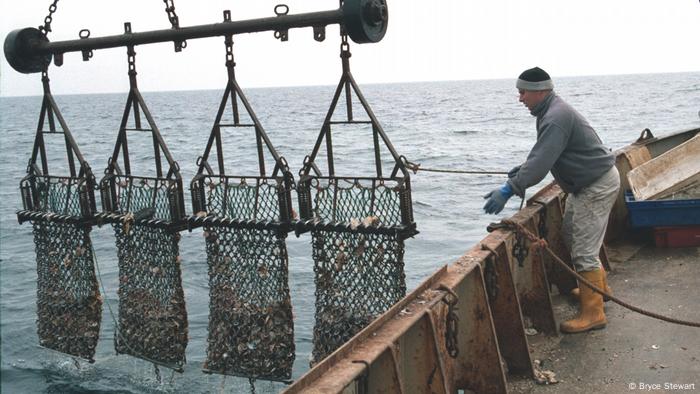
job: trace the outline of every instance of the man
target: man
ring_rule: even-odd
[[[519,77],[516,84],[519,94],[519,101],[525,105],[536,119],[537,141],[523,164],[512,169],[505,184],[487,194],[484,208],[487,213],[499,213],[513,194],[523,197],[526,189],[540,182],[550,171],[561,188],[568,193],[562,227],[564,241],[570,252],[575,269],[585,278],[601,289],[607,289],[607,281],[598,256],[603,240],[609,214],[619,191],[619,175],[614,165],[615,159],[609,149],[605,148],[594,130],[583,117],[562,99],[554,93],[552,80],[544,70],[536,67],[525,71]],[[605,327],[607,323],[603,308],[603,297],[584,285],[580,287],[579,297],[581,306],[579,316],[560,325],[560,331],[567,333],[581,332]]]

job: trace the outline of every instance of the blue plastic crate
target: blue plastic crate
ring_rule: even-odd
[[[700,199],[676,200],[660,200],[636,201],[631,191],[625,191],[625,199],[628,210],[631,226],[636,227],[675,226],[679,225],[700,225]]]

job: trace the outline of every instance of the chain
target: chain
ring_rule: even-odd
[[[498,281],[498,272],[495,266],[496,262],[495,261],[497,256],[494,250],[494,254],[489,255],[489,257],[485,260],[484,273],[484,279],[488,296],[490,301],[493,302],[497,298],[499,290]]]
[[[340,47],[341,49],[341,53],[346,54],[348,54],[347,57],[349,57],[349,46],[348,36],[344,31],[342,35],[341,33],[341,43]]]
[[[133,46],[129,46],[127,51],[128,59],[128,69],[129,75],[136,75],[136,71],[135,58],[136,53]]]
[[[438,289],[446,292],[446,293],[442,300],[447,304],[448,308],[446,319],[445,338],[446,348],[450,357],[455,358],[459,355],[458,342],[458,317],[455,311],[456,309],[455,305],[456,305],[459,299],[456,293],[446,285],[442,284]]]
[[[233,49],[233,43],[232,36],[228,35],[225,40],[226,52],[226,63],[225,63],[227,67],[235,67],[236,64],[234,60]]]
[[[170,22],[173,29],[180,29],[179,22],[179,18],[176,13],[175,10],[174,0],[162,0],[166,6],[165,10],[168,16]],[[179,53],[182,49],[187,47],[187,42],[183,40],[184,41],[175,41],[175,51]]]
[[[52,4],[49,7],[49,14],[45,17],[43,26],[39,26],[38,28],[44,36],[45,37],[47,37],[49,32],[51,32],[51,25],[53,18],[53,14],[56,13],[58,0],[54,0]]]
[[[154,372],[156,380],[156,381],[158,384],[162,384],[162,379],[158,365],[154,363],[153,365],[154,367]]]
[[[547,207],[546,203],[537,200],[533,200],[532,203],[542,206],[539,212],[539,216],[538,233],[540,238],[545,239],[548,237],[548,230],[546,220],[547,222]]]
[[[177,15],[176,14],[175,9],[174,0],[163,0],[166,6],[165,10],[168,16],[168,18],[171,24],[173,29],[178,29],[179,27],[179,19]]]
[[[528,250],[525,244],[525,238],[520,232],[516,232],[515,236],[516,240],[513,246],[512,254],[517,259],[519,267],[524,267],[524,261],[528,254]]]

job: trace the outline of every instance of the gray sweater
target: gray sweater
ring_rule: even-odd
[[[515,194],[522,197],[526,189],[540,182],[550,170],[554,178],[565,192],[575,193],[591,184],[611,168],[615,162],[614,155],[602,143],[595,131],[582,116],[561,98],[552,92],[531,111],[532,115],[536,116],[537,132],[537,141],[515,177],[507,180]]]

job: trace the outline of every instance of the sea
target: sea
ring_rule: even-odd
[[[37,272],[31,223],[17,223],[16,211],[22,208],[18,184],[26,173],[41,107],[41,97],[0,97],[0,279],[1,389],[3,393],[138,393],[279,392],[285,384],[257,380],[252,388],[248,379],[205,374],[200,371],[206,354],[209,305],[205,244],[201,229],[182,233],[180,244],[183,284],[189,320],[189,341],[186,353],[187,363],[182,374],[162,368],[157,375],[152,364],[126,355],[114,355],[114,320],[109,307],[117,314],[118,268],[114,234],[110,225],[91,230],[102,285],[105,291],[100,339],[93,365],[38,347],[36,316]],[[362,92],[397,152],[424,168],[473,171],[507,171],[524,161],[536,137],[535,120],[519,101],[513,79],[496,80],[427,82],[361,85]],[[647,127],[655,136],[700,127],[700,72],[684,73],[566,77],[555,79],[556,92],[586,117],[608,147],[616,149],[635,141]],[[486,225],[517,212],[521,201],[514,197],[498,216],[483,213],[483,195],[505,182],[505,175],[473,175],[419,171],[411,176],[414,216],[420,233],[405,241],[405,275],[409,292],[437,269],[456,260],[486,235]],[[285,157],[296,177],[306,155],[311,154],[336,86],[243,89],[276,150]],[[196,171],[196,160],[203,152],[224,90],[168,92],[141,92],[175,160],[179,163],[186,188]],[[101,177],[114,146],[127,94],[59,95],[54,96],[67,124],[97,178]],[[289,282],[293,307],[296,353],[292,378],[297,379],[309,369],[314,319],[314,277],[310,234],[288,236]],[[352,176],[373,175],[372,132],[365,126],[345,126],[334,129],[333,137],[336,174]],[[258,166],[251,129],[228,130],[224,135],[227,169],[236,174],[256,174]],[[130,138],[134,174],[153,175],[152,143],[147,135]],[[61,136],[47,136],[51,173],[58,175],[67,173],[65,150]],[[383,150],[383,165],[390,169],[394,160]],[[354,108],[355,119],[368,119],[360,107]],[[186,207],[191,214],[189,191],[185,191]],[[341,120],[344,108],[341,104],[334,118]]]

